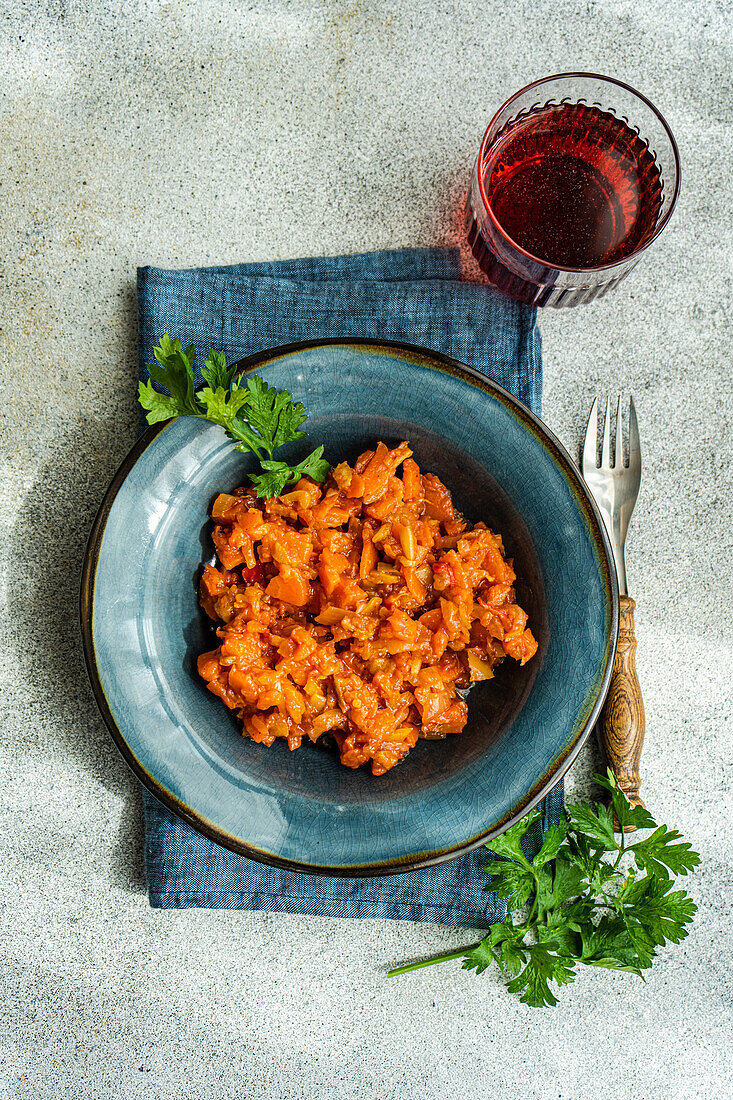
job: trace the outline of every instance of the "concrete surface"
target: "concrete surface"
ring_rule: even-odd
[[[2,674],[1,1097],[280,1098],[535,1098],[680,1100],[731,1097],[731,759],[730,755],[731,397],[731,5],[720,0],[523,0],[490,4],[476,0],[258,0],[251,2],[5,0],[2,4],[2,272],[4,612]],[[136,788],[101,724],[87,684],[77,636],[77,584],[86,535],[104,489],[135,435],[135,266],[182,266],[459,241],[458,209],[481,132],[497,104],[529,79],[574,67],[609,72],[638,86],[663,108],[680,142],[685,181],[676,217],[655,250],[614,297],[576,312],[543,314],[547,422],[574,451],[593,395],[634,391],[643,435],[645,475],[628,555],[648,724],[643,770],[647,804],[691,839],[704,861],[690,886],[701,908],[688,940],[663,954],[645,985],[625,974],[583,973],[555,1011],[525,1009],[492,975],[466,976],[455,964],[386,982],[385,966],[472,939],[470,932],[441,927],[200,911],[161,913],[148,909],[141,869],[141,813]],[[597,755],[588,747],[573,772],[574,789],[585,789]]]

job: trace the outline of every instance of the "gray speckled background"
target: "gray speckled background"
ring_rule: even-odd
[[[505,1098],[653,1100],[731,1097],[731,568],[731,221],[733,12],[729,0],[542,0],[488,3],[477,0],[228,0],[5,1],[1,4],[3,272],[0,346],[4,372],[2,500],[5,601],[2,635],[2,854],[0,1093],[3,1097],[281,1098]],[[599,971],[582,974],[555,1011],[527,1010],[490,975],[466,976],[455,964],[386,982],[385,965],[465,942],[470,933],[437,926],[208,912],[152,912],[143,893],[141,814],[135,787],[95,711],[77,640],[77,584],[86,534],[104,489],[135,435],[135,266],[183,266],[458,241],[460,201],[481,133],[495,106],[529,79],[574,67],[605,71],[636,84],[662,106],[680,142],[685,177],[678,212],[655,251],[612,297],[582,310],[543,314],[547,422],[574,451],[592,396],[621,388],[637,398],[646,466],[628,554],[648,727],[642,774],[648,805],[691,838],[704,860],[691,885],[701,910],[687,941],[662,955],[647,982]],[[589,746],[572,772],[572,785],[583,790],[597,759]]]

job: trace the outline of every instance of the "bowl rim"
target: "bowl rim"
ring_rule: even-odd
[[[257,352],[235,362],[238,373],[247,373],[276,360],[309,349],[340,346],[388,355],[396,351],[409,361],[447,373],[499,400],[547,449],[571,485],[598,553],[610,602],[610,642],[608,654],[596,698],[581,729],[529,791],[502,820],[484,832],[450,848],[372,863],[341,866],[307,864],[259,849],[219,828],[166,789],[140,762],[129,747],[111,711],[97,666],[93,636],[94,592],[97,569],[106,524],[119,491],[135,464],[155,439],[173,420],[152,424],[138,438],[120,464],[104,496],[92,525],[84,556],[80,587],[80,623],[85,663],[98,709],[121,755],[141,783],[165,807],[210,840],[235,853],[264,864],[300,873],[322,876],[356,878],[385,876],[435,866],[485,845],[529,813],[559,783],[577,757],[595,725],[609,689],[617,645],[619,626],[619,593],[612,550],[602,517],[574,462],[560,441],[538,416],[501,385],[474,368],[439,352],[406,342],[351,338],[330,338],[293,342]]]

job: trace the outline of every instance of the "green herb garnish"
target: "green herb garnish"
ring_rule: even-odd
[[[534,1008],[558,1004],[550,983],[560,986],[574,981],[577,963],[630,972],[643,978],[643,971],[651,966],[658,947],[683,940],[697,907],[684,890],[673,890],[674,875],[685,875],[700,863],[700,856],[673,830],[657,825],[644,807],[631,807],[609,768],[607,777],[595,775],[596,782],[611,792],[611,805],[581,803],[569,805],[563,822],[546,830],[543,845],[533,860],[528,859],[521,843],[541,811],[536,811],[490,842],[491,857],[485,868],[494,880],[484,888],[507,900],[507,918],[493,925],[482,941],[449,953],[389,970],[389,977],[451,959],[464,958],[463,968],[480,973],[496,962],[505,976],[509,991],[522,994],[520,1000]],[[655,830],[645,838],[627,845],[625,833],[614,833],[614,813],[620,825]]]
[[[210,349],[201,372],[206,384],[196,390],[193,366],[196,354],[194,344],[183,350],[179,339],[171,340],[166,332],[153,352],[157,363],[147,364],[151,380],[169,391],[161,394],[151,383],[139,383],[139,400],[146,413],[147,423],[152,424],[179,416],[197,416],[222,426],[241,452],[253,452],[258,458],[263,473],[249,475],[259,495],[265,498],[278,495],[305,475],[318,482],[324,481],[331,467],[323,457],[323,447],[319,446],[298,464],[293,465],[273,459],[273,452],[283,444],[305,438],[307,433],[299,429],[307,417],[303,405],[294,401],[290,393],[270,386],[258,375],[247,375],[241,380],[235,376],[235,367],[228,366],[224,353]]]

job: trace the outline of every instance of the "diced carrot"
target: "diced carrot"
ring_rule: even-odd
[[[319,563],[317,567],[318,574],[325,593],[328,598],[332,595],[337,584],[344,574],[348,575],[351,569],[351,564],[346,556],[324,548],[321,553]]]
[[[309,601],[311,592],[310,583],[305,575],[301,570],[287,566],[281,566],[280,573],[271,579],[266,589],[268,596],[299,607],[305,606]]]
[[[403,463],[403,474],[404,496],[405,500],[421,500],[424,496],[419,467],[413,458],[406,458]]]

